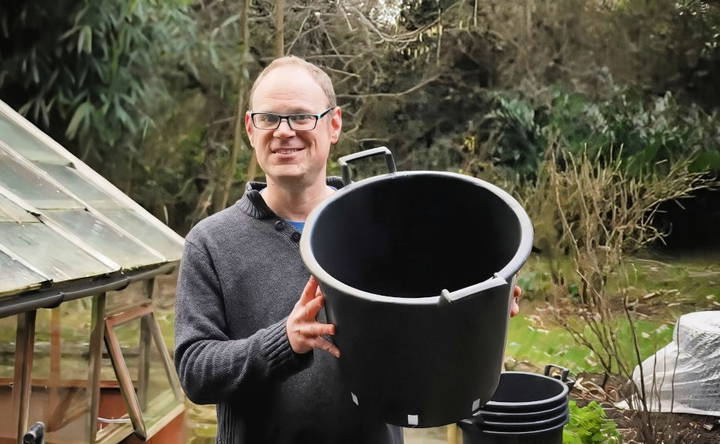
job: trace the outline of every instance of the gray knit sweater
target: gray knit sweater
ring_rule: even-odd
[[[188,233],[178,281],[175,332],[175,364],[184,390],[190,399],[199,404],[217,404],[218,428],[217,443],[402,443],[402,430],[366,415],[353,404],[349,390],[340,378],[337,359],[325,352],[316,351],[301,355],[293,353],[285,331],[286,320],[310,276],[300,257],[298,246],[300,234],[268,208],[258,191],[265,185],[253,182],[235,205],[200,222]],[[340,187],[343,183],[329,178],[329,185]]]

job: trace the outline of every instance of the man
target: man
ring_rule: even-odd
[[[218,443],[402,443],[402,429],[387,425],[356,407],[339,376],[337,361],[341,351],[323,336],[334,335],[335,327],[324,322],[323,295],[301,261],[298,246],[303,223],[313,208],[343,185],[339,180],[325,176],[330,147],[339,140],[343,119],[328,75],[315,66],[297,57],[283,57],[272,62],[258,77],[250,93],[250,110],[245,117],[245,126],[260,165],[266,175],[267,184],[251,183],[237,204],[200,222],[188,235],[178,281],[175,364],[187,396],[196,403],[217,403]]]

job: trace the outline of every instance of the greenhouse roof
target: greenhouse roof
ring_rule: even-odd
[[[118,189],[0,100],[0,296],[12,295],[35,289],[59,286],[94,281],[103,276],[120,276],[178,261],[182,253],[183,239]]]

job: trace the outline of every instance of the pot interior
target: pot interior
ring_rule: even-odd
[[[491,400],[484,408],[491,411],[494,403],[516,403],[518,407],[522,407],[524,403],[536,403],[544,401],[551,402],[566,391],[566,385],[558,380],[540,375],[521,373],[508,372],[502,374],[500,380],[498,387]]]
[[[454,291],[486,280],[505,266],[513,257],[519,247],[522,234],[519,220],[513,209],[500,197],[471,179],[460,176],[427,173],[423,174],[398,174],[365,183],[329,202],[317,215],[310,239],[311,251],[322,268],[336,279],[354,288],[381,295],[410,298],[436,296],[444,289]]]

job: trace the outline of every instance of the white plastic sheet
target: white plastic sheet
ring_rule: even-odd
[[[681,316],[676,323],[673,335],[673,342],[661,349],[642,363],[645,392],[649,410],[656,412],[690,413],[695,414],[720,416],[720,311],[705,311],[692,313]],[[641,388],[640,365],[634,369],[633,378],[637,386]]]

